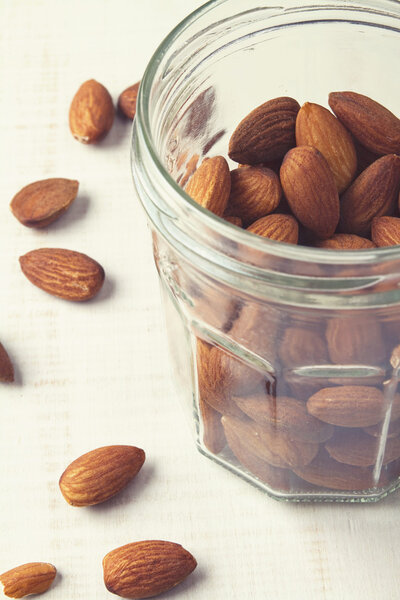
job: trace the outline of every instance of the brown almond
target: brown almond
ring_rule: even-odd
[[[9,383],[14,381],[14,370],[13,365],[3,345],[0,342],[0,382],[4,382]]]
[[[179,544],[167,541],[155,540],[147,540],[128,544],[111,551],[103,559],[104,582],[107,589],[120,597],[132,599],[140,599],[152,597],[166,592],[181,583],[198,566],[195,558]]]
[[[21,598],[33,594],[40,594],[46,592],[50,587],[56,576],[56,568],[52,565],[48,563],[38,562],[31,562],[16,567],[0,575],[0,582],[4,587],[3,591],[4,595],[13,598]]]
[[[354,250],[374,248],[376,247],[376,244],[372,241],[354,234],[348,234],[335,234],[330,238],[323,240],[317,240],[313,245],[319,248],[343,250]]]
[[[13,198],[10,205],[11,210],[15,217],[25,226],[30,227],[42,228],[50,224],[64,214],[77,196],[79,184],[79,181],[62,178],[52,178],[34,182],[21,189]]]
[[[234,400],[242,412],[261,425],[269,426],[276,430],[286,432],[291,439],[297,441],[304,442],[318,443],[327,441],[332,435],[334,430],[333,426],[323,422],[309,414],[307,411],[305,403],[294,398],[282,396],[275,397],[259,394],[255,396],[243,397],[234,397]]]
[[[364,236],[369,234],[374,217],[393,214],[396,204],[400,186],[400,157],[393,154],[379,159],[362,172],[342,196],[341,200],[340,219],[339,228],[341,232]]]
[[[240,217],[245,227],[247,227],[256,220],[274,211],[277,207],[281,198],[282,191],[279,179],[275,172],[270,169],[247,166],[231,171],[231,189],[226,214]]]
[[[372,152],[382,155],[400,153],[400,120],[395,115],[382,105],[368,97],[361,94],[349,91],[335,92],[329,94],[329,104],[333,111],[341,121],[360,143]]]
[[[107,89],[101,84],[95,80],[91,79],[83,83],[75,94],[70,107],[69,116],[69,124],[72,135],[80,142],[87,144],[96,142],[103,138],[111,129],[114,119],[114,108],[112,99]]]
[[[278,351],[279,357],[283,365],[288,368],[292,368],[304,366],[324,364],[328,362],[328,357],[326,343],[324,339],[319,332],[310,329],[299,327],[287,327],[280,342]]]
[[[380,440],[371,436],[364,432],[359,430],[348,429],[337,431],[333,437],[325,443],[325,447],[330,456],[336,461],[350,465],[365,467],[374,465],[377,462]],[[387,464],[399,458],[400,458],[400,438],[389,438],[386,441],[383,459],[383,464]]]
[[[117,105],[119,112],[129,119],[134,119],[136,112],[136,108],[137,98],[140,82],[140,81],[125,89],[119,96]]]
[[[145,454],[143,450],[134,446],[120,445],[102,447],[91,451],[74,460],[67,468],[62,475],[59,482],[60,489],[65,499],[70,505],[82,507],[102,503],[116,494],[132,480],[140,470],[145,460]]]
[[[239,437],[245,447],[250,453],[255,455],[273,466],[281,468],[289,468],[310,463],[318,452],[319,444],[291,440],[285,432],[272,429],[270,426],[264,426],[247,419],[240,419],[232,416],[224,415],[222,421],[225,431],[227,427],[230,427],[234,434]]]
[[[250,303],[243,305],[238,316],[234,321],[229,331],[229,335],[232,340],[249,351],[257,355],[265,361],[270,362],[272,372],[274,373],[273,365],[276,357],[278,346],[280,324],[282,317],[281,313],[273,307],[265,305],[261,306],[255,303]],[[251,389],[247,388],[247,393],[250,393]]]
[[[250,112],[239,124],[230,138],[228,155],[234,161],[248,165],[252,165],[281,158],[291,148],[295,146],[295,125],[296,117],[300,107],[297,101],[289,97],[279,97],[268,101]]]
[[[323,487],[336,490],[351,491],[357,491],[371,488],[376,486],[371,469],[366,467],[357,467],[340,463],[331,458],[325,449],[321,449],[315,459],[307,465],[293,469],[296,474],[306,481],[319,487]],[[378,483],[378,485],[385,485],[384,475]]]
[[[336,364],[346,365],[347,364],[366,364],[377,365],[383,363],[386,357],[386,349],[380,325],[370,317],[350,315],[348,318],[342,317],[333,318],[327,323],[326,336],[329,355],[332,362]]]
[[[225,159],[221,156],[214,157],[205,159],[200,166],[194,173],[186,186],[185,190],[190,197],[204,208],[209,210],[218,216],[222,217],[226,209],[230,193],[231,185],[231,180],[229,168]]]
[[[321,238],[328,238],[332,236],[339,221],[339,199],[335,181],[327,161],[317,149],[310,146],[299,146],[291,150],[285,155],[280,172],[282,188],[293,213],[304,226]]]
[[[379,247],[400,245],[400,217],[382,216],[380,217],[376,217],[372,220],[371,235],[373,242]]]
[[[71,301],[85,301],[94,297],[102,287],[105,275],[102,266],[91,258],[84,254],[66,249],[58,249],[44,248],[29,252],[20,258],[20,265],[23,273],[33,284],[50,294]]]
[[[382,393],[378,388],[367,386],[338,386],[336,387],[323,388],[309,398],[307,402],[307,409],[309,413],[323,421],[331,424],[346,427],[365,427],[374,425],[382,420],[384,416],[384,398]]]
[[[301,107],[296,120],[296,146],[312,146],[318,149],[327,161],[333,175],[339,194],[343,192],[350,184],[355,176],[357,168],[357,157],[355,147],[351,135],[338,119],[326,108],[318,104],[307,102]]]
[[[226,441],[223,428],[221,421],[221,414],[205,401],[201,395],[199,395],[199,408],[201,417],[202,437],[203,442],[207,449],[214,454],[218,454],[226,445]]]
[[[298,243],[299,227],[297,221],[293,216],[286,214],[280,214],[276,213],[260,218],[247,228],[248,232],[273,240],[287,243],[296,244]]]

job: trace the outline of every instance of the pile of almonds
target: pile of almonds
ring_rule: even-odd
[[[329,104],[333,112],[318,104],[307,102],[301,107],[295,99],[288,97],[279,97],[266,102],[249,113],[239,124],[230,138],[228,156],[240,165],[231,171],[223,156],[206,158],[190,179],[185,189],[190,196],[205,208],[254,234],[282,242],[337,249],[359,249],[400,244],[399,192],[400,188],[400,120],[379,103],[361,94],[346,91],[330,93]]]

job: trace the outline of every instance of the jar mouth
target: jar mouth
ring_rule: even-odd
[[[173,29],[161,43],[150,60],[143,76],[139,90],[134,128],[134,136],[140,136],[152,165],[162,181],[161,185],[168,196],[168,205],[173,208],[174,216],[193,219],[199,227],[215,233],[230,247],[234,244],[247,249],[295,262],[350,266],[363,266],[395,264],[400,260],[400,246],[395,246],[356,250],[336,250],[289,244],[267,239],[250,233],[220,218],[201,206],[190,197],[171,175],[158,150],[152,126],[152,109],[150,105],[154,84],[161,64],[171,54],[169,60],[173,59],[174,47],[182,35],[192,24],[212,10],[228,2],[225,0],[211,0],[190,14]],[[344,11],[348,15],[352,13],[374,15],[387,14],[399,21],[399,28],[393,29],[400,34],[400,14],[399,5],[396,0],[381,0],[373,2],[366,0],[361,4],[336,3],[332,1],[329,6],[305,1],[303,6],[288,8],[276,7],[277,11],[292,12],[297,15],[305,11],[329,10],[333,12]],[[307,24],[314,17],[307,16]],[[240,14],[252,13],[251,9]],[[342,15],[341,20],[348,22]]]

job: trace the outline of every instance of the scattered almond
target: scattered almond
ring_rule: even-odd
[[[18,566],[0,575],[0,582],[4,587],[3,593],[7,596],[13,598],[21,598],[33,594],[40,594],[46,592],[49,588],[54,580],[56,575],[56,568],[52,565],[48,563],[38,562],[33,562]]]
[[[103,138],[111,129],[114,119],[114,108],[111,96],[106,88],[96,80],[92,79],[83,83],[75,94],[70,107],[69,116],[69,124],[72,135],[80,142],[87,144],[96,142]]]
[[[382,216],[380,217],[375,217],[372,221],[371,234],[373,242],[379,247],[400,245],[400,217]]]
[[[109,552],[103,559],[104,582],[107,589],[120,597],[132,599],[140,599],[152,597],[166,592],[181,583],[196,568],[197,563],[194,557],[180,545],[172,542],[156,540],[149,540],[131,543]]]
[[[79,181],[62,178],[52,178],[44,180],[37,181],[26,186],[19,191],[12,200],[10,206],[11,210],[16,218],[25,226],[30,227],[43,228],[50,224],[64,214],[77,196],[79,184]]]
[[[11,361],[3,345],[0,342],[0,382],[5,382],[9,383],[14,381],[14,369]]]
[[[145,454],[143,450],[134,446],[120,445],[102,447],[88,452],[72,462],[63,473],[59,482],[60,489],[67,502],[71,505],[80,507],[94,505],[104,502],[115,495],[131,481],[140,470],[145,460]]]
[[[50,294],[71,301],[85,301],[94,297],[102,287],[105,275],[102,266],[91,258],[84,254],[70,250],[60,249],[43,248],[29,252],[19,258],[22,271],[29,280],[35,285]]]
[[[136,108],[137,98],[140,82],[140,81],[132,85],[127,88],[121,93],[119,97],[117,106],[119,111],[126,117],[133,120],[135,116],[136,112]]]
[[[185,190],[189,196],[203,207],[209,210],[215,214],[222,217],[226,209],[230,193],[231,185],[231,180],[229,168],[225,159],[221,155],[216,157],[205,159],[200,166],[194,173],[186,186]]]
[[[297,244],[298,240],[299,229],[297,221],[293,216],[286,214],[281,214],[275,213],[261,218],[250,225],[246,230],[252,233],[272,240],[293,244]]]

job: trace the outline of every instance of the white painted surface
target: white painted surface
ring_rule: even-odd
[[[110,134],[99,146],[87,147],[74,141],[67,127],[69,101],[82,81],[94,77],[106,85],[116,101],[120,91],[140,78],[149,58],[165,34],[200,2],[192,0],[68,0],[2,0],[0,4],[0,137],[0,338],[16,364],[17,384],[0,386],[0,572],[27,561],[49,561],[56,565],[61,576],[46,598],[75,600],[114,597],[103,588],[101,562],[105,552],[130,541],[155,538],[180,542],[196,556],[199,565],[192,577],[165,597],[191,600],[272,599],[277,600],[398,599],[400,545],[398,494],[377,505],[289,505],[276,502],[198,454],[171,384],[157,278],[144,214],[133,189],[129,165],[130,126],[117,119]],[[144,448],[148,458],[136,481],[110,503],[87,509],[75,509],[67,505],[58,490],[58,478],[69,462],[90,449],[111,443],[133,444]],[[65,247],[85,252],[102,262],[108,276],[104,289],[93,303],[78,306],[50,297],[28,283],[19,270],[18,256],[36,247]],[[53,176],[77,178],[80,182],[79,196],[69,213],[46,231],[39,232],[23,228],[10,214],[8,204],[15,192],[30,181]]]

